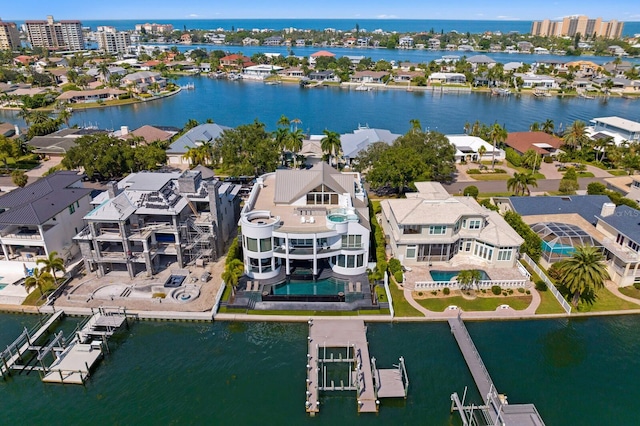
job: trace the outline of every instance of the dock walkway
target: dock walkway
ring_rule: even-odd
[[[485,406],[475,406],[468,407],[464,406],[464,399],[460,401],[456,392],[450,397],[460,413],[464,426],[472,424],[473,411],[476,409],[481,411],[487,423],[491,425],[514,426],[544,426],[544,423],[534,404],[508,404],[505,397],[499,394],[472,340],[462,319],[458,317],[449,319],[448,323],[471,373]]]

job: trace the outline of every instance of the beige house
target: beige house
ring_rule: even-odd
[[[439,264],[443,266],[470,263],[496,268],[514,268],[523,239],[506,223],[500,214],[482,207],[472,197],[454,197],[447,193],[441,184],[436,182],[415,182],[418,192],[407,194],[407,199],[391,199],[382,201],[382,226],[394,256],[406,265]]]

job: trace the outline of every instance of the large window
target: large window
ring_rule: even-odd
[[[337,266],[345,268],[351,268],[362,267],[364,264],[364,257],[363,253],[358,255],[340,255],[333,258],[334,261]]]
[[[513,249],[511,248],[507,248],[505,249],[499,249],[498,252],[498,256],[497,260],[500,261],[507,261],[511,260],[512,256]]]
[[[342,248],[349,249],[357,248],[361,248],[362,246],[362,240],[361,242],[362,236],[360,235],[343,235],[342,238]]]
[[[481,228],[482,220],[478,219],[473,219],[475,220],[469,220],[468,223],[468,229],[473,229],[473,230]]]
[[[260,239],[260,251],[263,252],[271,251],[272,249],[272,242],[270,238],[265,238],[267,239]]]
[[[307,205],[337,205],[339,200],[338,198],[338,194],[333,191],[326,185],[322,184],[311,191],[307,194],[306,199]]]
[[[258,252],[258,240],[254,238],[250,238],[248,236],[246,239],[246,244],[247,250],[254,252]]]
[[[411,245],[406,247],[406,258],[410,259],[414,259],[416,256],[416,247],[415,245]]]
[[[480,242],[476,242],[476,244],[474,250],[474,255],[483,259],[487,260],[491,260],[493,255],[493,250],[494,250],[493,246],[490,245],[485,243]]]
[[[444,235],[446,232],[447,227],[443,225],[431,225],[429,228],[429,234],[432,235]]]

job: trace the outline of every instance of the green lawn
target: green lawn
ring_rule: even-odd
[[[41,299],[42,295],[39,289],[35,288],[27,297],[23,302],[22,305],[33,306],[40,306],[44,304],[46,300],[46,298]]]
[[[546,290],[548,291],[538,291],[541,298],[541,302],[538,308],[535,313],[538,314],[549,314],[566,313],[562,307],[558,302],[555,297],[551,292],[552,291]],[[520,262],[527,270],[531,275],[531,279],[534,283],[542,279],[524,262]],[[538,290],[532,289],[533,292]]]
[[[580,303],[576,312],[590,312],[613,311],[621,310],[640,309],[640,305],[616,297],[615,295],[605,288],[598,291],[594,304]]]
[[[499,197],[509,197],[515,195],[511,192],[480,192],[478,196],[478,199],[484,198]]]
[[[636,299],[640,299],[640,289],[637,289],[633,286],[629,286],[627,287],[618,288],[620,292],[625,295]]]
[[[609,173],[615,176],[626,176],[629,174],[624,170],[607,170],[608,172]]]
[[[300,310],[251,310],[234,308],[222,307],[219,311],[219,313],[256,315],[267,315],[300,316],[348,316],[371,315],[389,315],[389,309],[373,310],[345,311],[320,311],[312,310],[308,311]]]
[[[535,313],[538,314],[561,314],[566,312],[564,310],[551,292],[552,291],[546,290],[548,291],[540,291],[538,292],[541,298],[541,302],[538,308]],[[536,289],[532,291],[537,291]]]
[[[440,298],[416,299],[419,304],[427,309],[436,312],[443,312],[448,306],[453,305],[457,306],[463,310],[468,312],[473,311],[494,311],[501,305],[506,304],[515,310],[524,310],[531,304],[532,296],[528,295],[524,296],[478,297],[473,300],[469,300],[460,296],[455,296]]]
[[[595,176],[593,173],[589,172],[578,172],[577,174],[578,178],[591,178]]]
[[[403,290],[399,288],[395,283],[391,282],[389,284],[390,292],[392,296],[393,300],[393,304],[395,316],[402,317],[423,317],[424,315],[409,304],[404,297]]]
[[[491,181],[508,180],[511,176],[506,173],[498,173],[494,174],[469,174],[468,176],[478,181]]]
[[[512,169],[520,173],[522,173],[527,174],[532,172],[533,171],[529,169],[524,167],[518,167],[507,161],[507,165]],[[546,177],[542,174],[536,171],[533,175],[535,179],[540,180],[546,179]]]

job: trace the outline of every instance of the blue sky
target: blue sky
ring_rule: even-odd
[[[83,19],[88,20],[111,19],[189,19],[266,18],[326,18],[363,19],[459,19],[482,20],[534,20],[548,18],[556,19],[563,16],[579,14],[623,21],[640,21],[640,7],[637,0],[617,0],[613,1],[591,0],[544,0],[532,1],[496,0],[483,1],[473,0],[440,1],[426,0],[397,0],[393,1],[371,0],[324,0],[320,1],[296,0],[244,0],[240,1],[220,0],[189,0],[185,1],[167,0],[106,0],[100,1],[72,0],[53,1],[35,0],[6,0],[0,10],[0,17],[5,20],[42,19],[51,14],[57,19]]]

